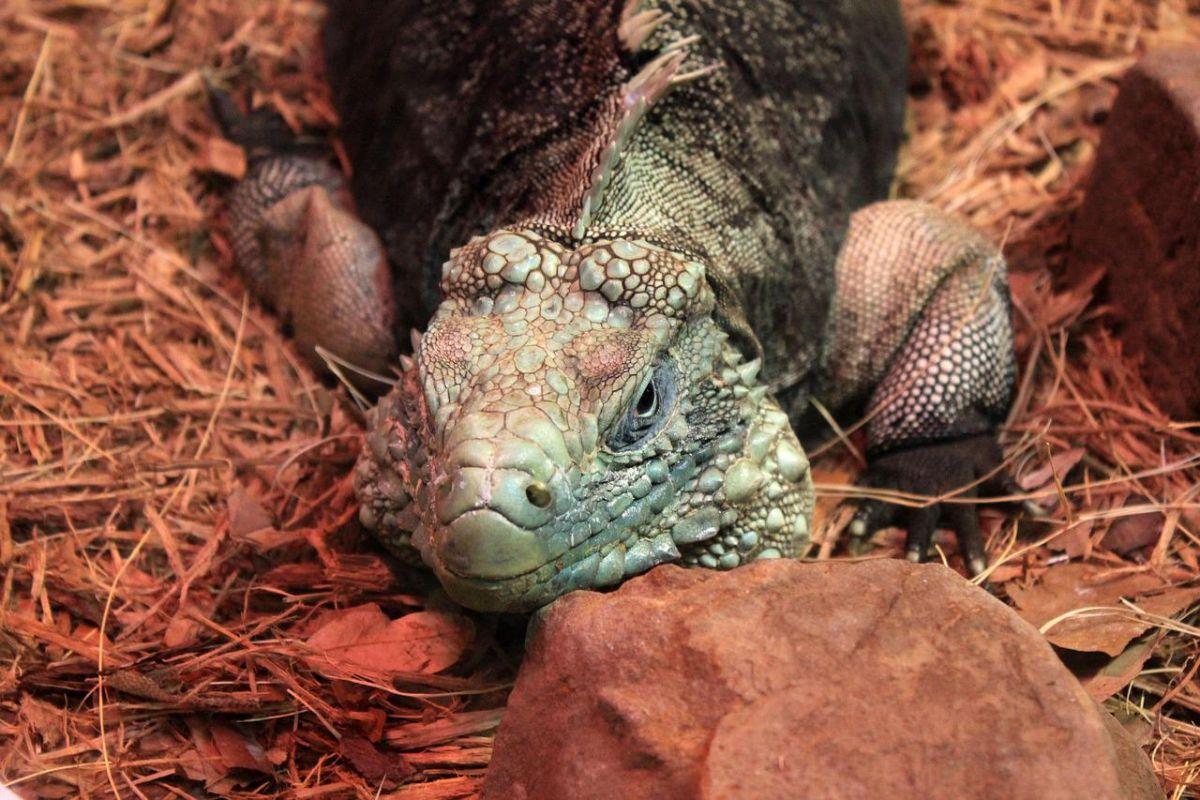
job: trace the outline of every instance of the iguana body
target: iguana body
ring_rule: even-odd
[[[996,451],[988,434],[1007,403],[1013,363],[1003,262],[991,247],[963,227],[919,203],[883,203],[850,213],[885,194],[901,129],[906,41],[895,6],[863,0],[638,3],[604,0],[440,4],[333,1],[327,30],[329,71],[356,177],[351,186],[364,226],[322,168],[286,157],[260,161],[233,200],[237,253],[253,277],[288,265],[298,276],[261,281],[303,335],[361,363],[387,357],[377,331],[390,325],[424,328],[397,386],[376,408],[357,476],[364,522],[400,552],[419,551],[455,598],[478,609],[515,610],[536,607],[573,588],[609,585],[668,560],[728,569],[755,558],[797,554],[806,547],[813,495],[807,461],[791,427],[818,395],[838,405],[867,402],[875,479],[940,491],[947,479],[972,479]],[[291,284],[363,303],[358,312],[323,318],[284,289]],[[909,520],[913,556],[922,558],[938,516],[935,506]],[[953,512],[966,557],[978,570],[983,554],[974,520]],[[378,231],[395,276],[395,321],[381,252],[370,230]],[[867,507],[860,533],[887,520],[881,506]]]

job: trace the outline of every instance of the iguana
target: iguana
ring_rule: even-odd
[[[400,554],[423,560],[458,602],[482,610],[531,610],[574,588],[610,586],[665,561],[724,569],[761,558],[799,555],[807,548],[814,495],[808,461],[794,431],[818,397],[830,408],[865,409],[869,484],[934,495],[975,482],[1000,463],[994,432],[1010,401],[1014,364],[1005,263],[996,249],[976,233],[927,204],[885,200],[903,127],[907,37],[893,0],[495,0],[488,2],[330,0],[325,35],[327,69],[354,174],[349,184],[319,157],[278,150],[258,158],[231,198],[235,253],[255,288],[287,316],[306,351],[320,344],[350,362],[399,376],[372,413],[355,479],[363,524]],[[972,505],[944,503],[910,509],[871,500],[859,507],[850,531],[860,537],[896,520],[908,529],[907,557],[923,561],[937,525],[953,528],[970,571],[984,569],[984,548]],[[394,333],[415,326],[411,354],[398,354]]]

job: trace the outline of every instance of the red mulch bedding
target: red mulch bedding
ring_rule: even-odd
[[[17,0],[0,9],[0,471],[0,780],[22,797],[459,798],[477,791],[520,651],[520,625],[456,610],[427,578],[393,565],[361,535],[347,476],[359,447],[361,419],[342,388],[322,382],[300,362],[273,317],[249,299],[231,263],[221,191],[245,169],[242,151],[220,137],[206,109],[205,80],[277,109],[295,127],[332,128],[336,118],[320,76],[317,1]],[[986,510],[992,584],[1049,637],[1070,664],[1144,744],[1171,797],[1195,796],[1200,787],[1200,634],[1195,607],[1200,550],[1198,424],[1169,419],[1156,406],[1112,332],[1095,282],[1068,284],[1060,276],[1070,225],[1119,76],[1147,47],[1200,39],[1200,8],[1173,1],[989,0],[909,3],[913,46],[911,132],[896,190],[960,213],[1003,244],[1011,262],[1022,372],[1018,400],[1003,435],[1024,504]],[[815,462],[822,491],[814,558],[846,558],[840,498],[854,495],[855,458],[836,442]],[[868,558],[898,554],[899,533],[884,532]],[[952,537],[938,540],[948,564],[959,566]]]

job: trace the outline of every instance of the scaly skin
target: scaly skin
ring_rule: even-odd
[[[366,525],[384,532],[392,547],[414,546],[456,601],[484,610],[530,610],[573,588],[609,586],[662,562],[677,560],[728,569],[752,559],[797,554],[807,545],[813,493],[808,464],[786,417],[758,379],[759,361],[744,361],[712,319],[715,301],[700,263],[645,242],[616,239],[569,249],[527,229],[477,238],[453,255],[442,276],[445,301],[422,338],[401,386],[374,411],[368,452],[355,475]],[[638,417],[638,399],[652,391],[658,407]],[[622,434],[622,424],[647,426],[636,434]]]
[[[363,523],[401,556],[429,564],[454,599],[479,610],[533,609],[574,588],[607,586],[666,561],[727,569],[757,558],[803,555],[814,495],[808,464],[792,428],[814,396],[868,407],[869,483],[939,493],[988,469],[997,451],[991,436],[1011,391],[1012,352],[1003,261],[992,247],[958,223],[920,203],[880,203],[849,213],[883,193],[900,134],[904,36],[893,6],[872,1],[528,0],[434,8],[417,0],[391,0],[386,13],[360,0],[338,0],[329,59],[335,90],[372,92],[341,107],[352,158],[393,158],[382,172],[359,170],[354,195],[383,240],[347,212],[338,181],[298,178],[321,170],[291,155],[259,162],[234,196],[235,246],[247,272],[315,294],[358,298],[365,325],[352,304],[336,315],[291,316],[306,350],[321,343],[356,364],[389,360],[375,333],[395,309],[397,324],[424,327],[393,391],[374,410],[355,479]],[[908,516],[912,557],[923,559],[938,521],[954,526],[971,569],[982,569],[983,548],[974,516],[937,503]],[[274,257],[257,244],[290,240],[280,218],[293,219],[303,258]],[[853,526],[863,536],[897,515],[868,502]],[[385,250],[399,277],[395,301],[378,277]],[[437,282],[424,263],[451,250]],[[312,237],[322,224],[335,218],[344,235]],[[382,64],[396,85],[373,83]]]
[[[386,259],[375,233],[354,215],[342,176],[320,160],[290,156],[258,159],[230,197],[233,244],[239,265],[257,295],[271,305],[292,328],[301,353],[317,368],[324,365],[315,348],[319,346],[370,371],[386,372],[396,355],[392,330],[394,315]]]

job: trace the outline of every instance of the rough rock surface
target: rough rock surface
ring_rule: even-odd
[[[807,564],[781,560],[756,563],[728,573],[661,567],[609,594],[577,592],[555,602],[535,634],[499,733],[482,798],[524,800],[547,798],[808,798],[812,800],[982,798],[1161,798],[1142,754],[1111,738],[1101,713],[1039,634],[1003,604],[940,565],[913,565],[900,561]]]
[[[1088,191],[1072,232],[1069,274],[1083,275],[1100,266],[1107,270],[1107,299],[1115,309],[1127,349],[1143,358],[1143,374],[1164,409],[1175,417],[1193,418],[1200,413],[1200,317],[1194,312],[1200,304],[1200,49],[1179,46],[1149,54],[1126,74],[1102,138]]]

